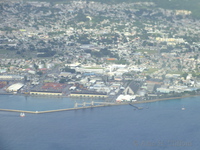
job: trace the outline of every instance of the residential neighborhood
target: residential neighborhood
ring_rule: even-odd
[[[200,20],[196,19],[191,16],[192,12],[188,10],[170,10],[157,7],[153,2],[122,3],[118,4],[107,4],[98,2],[84,1],[73,1],[66,3],[61,3],[55,4],[47,2],[0,1],[0,35],[0,94],[19,94],[34,95],[83,97],[104,98],[110,101],[141,101],[173,97],[192,96],[200,94]]]

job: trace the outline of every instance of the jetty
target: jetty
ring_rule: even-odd
[[[22,110],[6,109],[0,109],[0,111],[15,112],[23,113],[36,114],[48,113],[57,112],[65,111],[76,110],[85,109],[92,108],[103,107],[108,106],[117,105],[116,103],[100,102],[96,102],[92,101],[91,103],[85,103],[87,102],[79,103],[75,103],[74,108],[58,109],[54,110],[38,111],[30,111]],[[81,105],[81,107],[77,107],[79,106]],[[96,104],[98,105],[95,105]]]
[[[143,109],[143,107],[139,107],[134,105],[130,103],[129,104],[129,105],[139,110]]]
[[[38,111],[30,111],[22,110],[6,109],[1,109],[0,107],[0,111],[18,112],[20,112],[36,114],[49,113],[54,112],[67,111],[74,110],[85,109],[101,107],[110,106],[125,105],[129,105],[135,108],[136,109],[140,110],[144,108],[140,107],[139,107],[133,104],[135,104],[148,103],[160,101],[169,100],[185,98],[186,97],[174,97],[170,98],[157,99],[141,101],[131,102],[132,103],[128,102],[119,103],[113,102],[114,103],[108,102],[96,102],[92,101],[91,103],[82,102],[84,103],[75,103],[74,108],[59,109],[55,110]]]

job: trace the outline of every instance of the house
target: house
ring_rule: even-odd
[[[137,92],[140,87],[140,84],[138,83],[139,82],[131,81],[128,86],[127,86],[123,92],[125,95],[133,95]]]
[[[151,92],[155,91],[156,87],[156,84],[150,83],[148,84],[147,85],[147,90],[149,93],[153,93]]]

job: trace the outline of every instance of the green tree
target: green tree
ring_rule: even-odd
[[[41,75],[40,76],[44,73],[41,71],[39,71],[38,70],[37,75]]]
[[[25,82],[29,81],[27,80],[27,76],[25,74],[24,78],[24,82]]]
[[[68,67],[65,67],[63,70],[63,71],[68,72],[75,73],[76,72],[75,69],[72,69]]]
[[[38,65],[34,64],[34,68],[37,70],[38,69]]]
[[[188,75],[188,73],[184,73],[183,72],[182,77],[184,77],[185,80]]]
[[[66,81],[67,80],[63,78],[61,79],[60,79],[59,83],[65,83]]]

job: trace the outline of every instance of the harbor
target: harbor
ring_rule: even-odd
[[[159,101],[170,100],[177,99],[181,99],[181,97],[177,97],[175,98],[158,99],[152,100],[141,101],[131,102],[119,102],[121,103],[117,102],[113,103],[109,102],[97,102],[93,101],[89,102],[77,103],[77,102],[75,103],[73,108],[56,109],[51,110],[37,111],[18,110],[16,109],[0,109],[0,111],[15,112],[23,113],[38,114],[51,113],[65,111],[77,110],[84,109],[88,109],[101,107],[114,106],[125,105],[129,105],[133,107],[138,110],[142,110],[144,108],[136,106],[136,104],[147,103]]]
[[[192,130],[195,136],[191,135],[191,130],[198,123],[198,119],[199,97],[181,99],[177,100],[161,101],[148,104],[130,103],[135,106],[144,108],[142,110],[138,110],[126,103],[119,103],[115,105],[104,104],[98,103],[98,105],[105,105],[100,107],[91,106],[91,101],[85,101],[85,108],[83,108],[83,101],[73,100],[74,103],[70,107],[74,107],[76,102],[78,108],[66,109],[61,109],[65,107],[69,107],[65,102],[69,103],[70,102],[67,98],[63,100],[61,98],[53,99],[40,99],[37,97],[28,97],[27,101],[23,96],[7,96],[1,95],[1,108],[18,109],[17,112],[5,111],[0,111],[1,121],[0,127],[1,131],[2,143],[0,149],[29,150],[41,149],[45,150],[66,149],[79,149],[80,145],[85,149],[112,149],[112,146],[108,147],[101,145],[105,147],[97,148],[103,143],[109,146],[110,141],[115,146],[121,148],[115,148],[116,150],[125,149],[138,149],[136,143],[138,141],[147,141],[152,137],[146,136],[140,136],[142,132],[153,135],[153,140],[159,141],[162,135],[170,135],[164,140],[173,139],[173,138],[187,143],[186,149],[181,146],[177,147],[185,150],[190,149],[197,149],[199,145],[195,147],[195,143],[198,143],[199,130]],[[174,150],[178,148],[170,143],[172,146],[167,146],[167,149]],[[61,101],[63,107],[56,107],[59,103]],[[121,144],[121,143],[125,138],[128,143]],[[186,110],[182,111],[181,109],[183,105]],[[183,135],[189,136],[188,141]],[[52,142],[58,143],[52,147]],[[32,101],[31,105],[24,105]],[[21,114],[19,110],[23,111],[25,115]],[[86,140],[82,142],[77,144],[80,140]],[[142,148],[148,147],[145,144]],[[44,104],[40,102],[44,100]],[[51,103],[51,101],[55,101],[55,103]],[[38,107],[43,105],[46,107]],[[39,110],[37,114],[35,110]],[[50,113],[46,111],[50,109]],[[194,117],[190,117],[193,115],[197,115]],[[58,146],[62,144],[62,148]],[[156,148],[152,146],[152,150]],[[3,103],[7,104],[7,108],[4,104]],[[164,116],[171,116],[169,117],[162,117]],[[37,103],[36,107],[33,106]],[[24,110],[30,110],[25,112]],[[143,144],[142,142],[137,144]],[[130,131],[126,129],[131,129]]]

